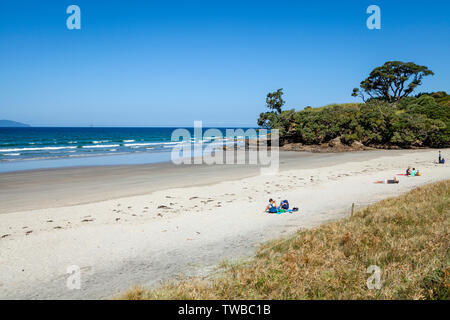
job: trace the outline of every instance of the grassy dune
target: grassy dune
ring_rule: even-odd
[[[188,279],[170,282],[152,291],[137,287],[131,289],[121,297],[125,299],[450,299],[450,180],[415,189],[402,196],[385,200],[364,209],[356,211],[352,217],[305,231],[299,231],[294,235],[284,239],[268,243],[259,250],[257,256],[246,262],[233,265],[226,265],[221,273],[211,279]],[[371,265],[378,265],[381,269],[382,289],[369,290],[365,284],[370,274],[365,271]]]

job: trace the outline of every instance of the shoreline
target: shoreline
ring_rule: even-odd
[[[8,262],[0,264],[0,298],[63,299],[110,298],[136,284],[152,287],[179,274],[186,276],[208,274],[224,259],[236,260],[251,256],[262,242],[283,236],[301,228],[309,228],[349,215],[352,202],[358,208],[385,198],[401,194],[417,186],[450,178],[450,172],[446,166],[435,164],[436,150],[421,151],[370,151],[334,154],[306,154],[303,158],[298,155],[282,154],[280,173],[275,177],[257,175],[241,176],[250,172],[232,168],[225,172],[209,166],[202,170],[198,167],[184,168],[184,176],[180,176],[180,171],[173,173],[176,181],[184,186],[161,189],[143,194],[62,207],[58,206],[0,214],[0,260]],[[127,171],[83,172],[86,180],[77,182],[84,193],[109,184],[100,176],[116,174],[115,181],[121,181],[120,188],[140,188],[136,179],[142,172],[134,168],[131,173],[137,175],[125,181],[120,180]],[[300,207],[300,212],[293,214],[271,215],[262,213],[269,197],[279,200],[288,199],[292,207]],[[422,177],[402,178],[399,185],[379,185],[371,182],[400,173],[409,165],[416,166],[422,173]],[[77,265],[81,267],[83,283],[81,290],[67,290],[66,285],[66,268],[71,265]],[[44,206],[48,188],[37,173],[28,183],[36,183],[40,191],[30,192]],[[68,172],[63,170],[68,175],[66,183],[74,183],[81,171]],[[23,183],[24,176],[14,177],[14,183]],[[212,180],[220,180],[203,186],[198,183]],[[21,192],[9,192],[21,198],[24,188]],[[73,190],[63,190],[71,196],[76,196]],[[190,173],[199,178],[193,182]],[[241,177],[233,180],[231,173]],[[169,173],[159,169],[161,175]]]
[[[26,159],[10,161],[0,161],[0,174],[5,173],[11,173],[28,171],[29,172],[44,170],[69,169],[74,168],[113,166],[126,166],[150,164],[170,162],[170,151],[166,151],[164,152],[144,152],[95,155],[89,155],[73,157],[68,157],[41,159]]]

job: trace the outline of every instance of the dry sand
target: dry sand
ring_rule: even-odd
[[[282,153],[281,170],[277,176],[260,176],[256,167],[246,166],[196,166],[174,167],[170,165],[160,165],[64,169],[0,174],[0,298],[53,299],[86,299],[109,298],[136,284],[151,286],[178,275],[204,275],[225,259],[241,259],[251,256],[261,242],[288,234],[300,228],[307,228],[349,215],[352,202],[358,207],[405,192],[416,186],[450,178],[448,166],[436,164],[437,150],[416,150],[412,151],[371,151],[336,154]],[[300,212],[270,215],[263,212],[269,196],[277,200],[288,199],[292,205],[300,208]],[[401,177],[398,185],[373,184],[375,180],[390,179],[397,173],[403,173],[408,165],[421,169],[422,177]],[[67,267],[75,264],[81,268],[81,290],[69,290],[66,285]]]

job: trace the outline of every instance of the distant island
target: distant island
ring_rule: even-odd
[[[19,122],[8,120],[0,120],[0,127],[30,127],[30,125],[21,123]]]

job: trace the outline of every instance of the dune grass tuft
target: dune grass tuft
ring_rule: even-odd
[[[417,188],[402,196],[385,200],[358,211],[351,217],[312,229],[298,232],[290,237],[268,243],[260,248],[256,256],[248,262],[225,266],[221,274],[211,279],[194,278],[168,282],[159,288],[148,290],[141,287],[133,287],[120,298],[127,299],[342,299],[449,299],[450,285],[450,254],[449,250],[450,238],[450,180]],[[381,289],[369,290],[366,284],[370,274],[366,272],[369,265],[377,265],[381,270]]]

